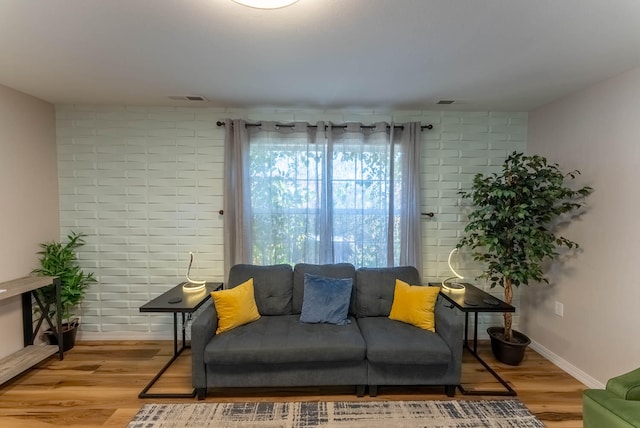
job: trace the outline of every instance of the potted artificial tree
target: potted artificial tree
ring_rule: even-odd
[[[78,266],[76,250],[85,244],[83,233],[72,232],[67,236],[68,242],[65,244],[53,241],[39,244],[42,250],[38,252],[40,256],[39,261],[40,267],[31,272],[37,275],[59,277],[62,285],[60,290],[63,325],[63,347],[65,352],[74,347],[78,324],[78,318],[74,317],[73,310],[84,298],[89,283],[96,281],[92,273],[85,274],[82,269]],[[55,294],[55,287],[51,285],[37,290],[46,301],[52,301],[51,297]],[[51,344],[57,344],[57,337],[54,331],[49,330],[44,333]],[[56,308],[51,308],[49,315],[53,317]]]
[[[460,192],[463,199],[470,199],[476,208],[469,214],[469,222],[465,229],[465,234],[456,247],[471,247],[473,259],[484,263],[484,270],[479,277],[488,280],[492,288],[498,285],[504,287],[504,301],[511,305],[513,297],[513,288],[532,281],[549,283],[544,274],[545,263],[556,258],[561,247],[578,248],[578,243],[556,234],[553,228],[562,220],[567,220],[576,214],[576,210],[583,206],[583,201],[593,190],[588,185],[575,190],[566,185],[565,181],[574,179],[581,173],[577,170],[564,174],[557,164],[549,164],[545,158],[537,155],[528,156],[513,151],[505,160],[501,174],[484,175],[478,173],[474,178],[471,190]],[[512,329],[512,313],[504,313],[504,327],[492,327],[488,329],[493,353],[499,361],[513,365],[520,364],[524,356],[525,348],[531,342],[527,336]]]

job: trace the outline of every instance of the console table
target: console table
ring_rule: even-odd
[[[465,284],[464,290],[448,290],[441,288],[440,295],[465,314],[465,333],[464,348],[468,350],[485,368],[489,373],[505,387],[506,391],[474,390],[467,390],[461,385],[457,386],[464,395],[495,395],[516,396],[517,394],[510,385],[483,360],[477,352],[478,332],[478,313],[483,312],[489,313],[494,312],[504,313],[507,312],[515,312],[515,307],[512,306],[484,291],[470,284]],[[474,313],[474,318],[473,347],[469,347],[469,313]],[[429,283],[429,285],[440,286],[440,283]]]
[[[190,348],[186,344],[185,321],[185,316],[187,313],[191,314],[201,307],[205,302],[211,298],[211,292],[220,289],[223,283],[206,283],[204,288],[193,290],[184,289],[184,282],[172,288],[139,308],[140,312],[150,312],[173,313],[173,327],[174,333],[173,350],[174,348],[173,356],[139,394],[138,398],[193,398],[197,394],[195,389],[190,393],[148,393],[149,389],[155,384],[162,375],[172,364],[184,350]],[[178,349],[178,327],[177,314],[181,312],[182,320],[182,346]]]
[[[60,278],[41,276],[29,276],[0,283],[0,300],[7,299],[18,295],[22,295],[23,330],[24,348],[0,360],[0,384],[2,384],[54,354],[58,352],[60,361],[64,358],[62,332],[62,313],[60,295]],[[58,345],[34,345],[34,339],[44,320],[48,322],[49,327],[57,332]],[[35,291],[40,288],[52,285],[56,288],[55,301],[42,301]],[[33,326],[32,305],[33,299],[37,302],[41,315],[35,328]],[[56,304],[56,321],[55,326],[49,315],[49,308],[51,304]]]

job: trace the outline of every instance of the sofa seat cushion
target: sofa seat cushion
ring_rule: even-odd
[[[258,320],[213,337],[205,348],[204,359],[206,364],[232,365],[241,364],[277,364],[315,362],[363,361],[365,357],[365,343],[355,319],[351,318],[351,324],[341,326],[330,324],[309,324],[301,323],[298,315],[286,315],[282,316],[263,316]]]
[[[423,365],[440,365],[447,366],[452,357],[450,349],[441,337],[436,333],[384,317],[368,317],[357,319],[367,347],[367,359],[373,363]]]

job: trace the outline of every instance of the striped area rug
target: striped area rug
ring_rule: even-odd
[[[375,428],[379,427],[410,428],[426,427],[451,428],[499,427],[536,428],[544,426],[519,400],[504,400],[478,401],[388,401],[318,402],[279,402],[158,404],[145,404],[127,427],[132,428],[158,428],[179,427],[196,428],[205,427],[228,428],[317,428]]]

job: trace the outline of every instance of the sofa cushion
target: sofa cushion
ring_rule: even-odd
[[[411,285],[397,278],[396,283],[393,302],[389,317],[390,319],[411,324],[417,327],[435,332],[435,317],[434,310],[436,301],[440,290],[439,287],[419,286]]]
[[[395,284],[396,278],[410,284],[420,284],[420,277],[416,268],[411,266],[405,266],[403,267],[377,268],[359,268],[356,273],[356,313],[357,317],[375,317],[380,316],[385,317],[389,316],[394,296]]]
[[[349,325],[341,326],[330,324],[310,324],[300,323],[298,314],[284,316],[263,316],[257,321],[231,330],[221,335],[214,336],[206,346],[204,354],[204,363],[217,365],[302,363],[309,362],[332,362],[363,361],[365,357],[365,342],[354,319]]]
[[[210,292],[215,306],[218,319],[216,334],[225,332],[242,325],[258,320],[260,317],[254,297],[254,292],[253,279],[249,279],[240,285],[231,289],[227,289]]]
[[[305,273],[332,278],[351,278],[355,284],[356,277],[355,268],[352,264],[346,263],[329,264],[321,265],[300,263],[295,265],[293,272],[293,314],[300,314],[302,309],[304,290],[304,277]],[[350,315],[355,315],[356,288],[352,286],[351,298],[349,310]]]
[[[384,317],[365,317],[357,320],[367,347],[367,359],[373,363],[417,365],[447,365],[452,357],[450,349],[441,337],[436,333],[415,327],[411,325]]]
[[[287,264],[264,266],[251,265],[247,264],[236,264],[230,270],[229,275],[228,288],[232,288],[244,282],[250,278],[254,279],[254,290],[255,298],[259,313],[262,315],[287,315],[292,314],[293,277],[291,266]]]
[[[350,322],[347,318],[353,283],[352,278],[330,278],[308,274],[305,274],[303,303],[301,312],[300,321],[306,323],[327,323],[339,325],[344,325]]]

